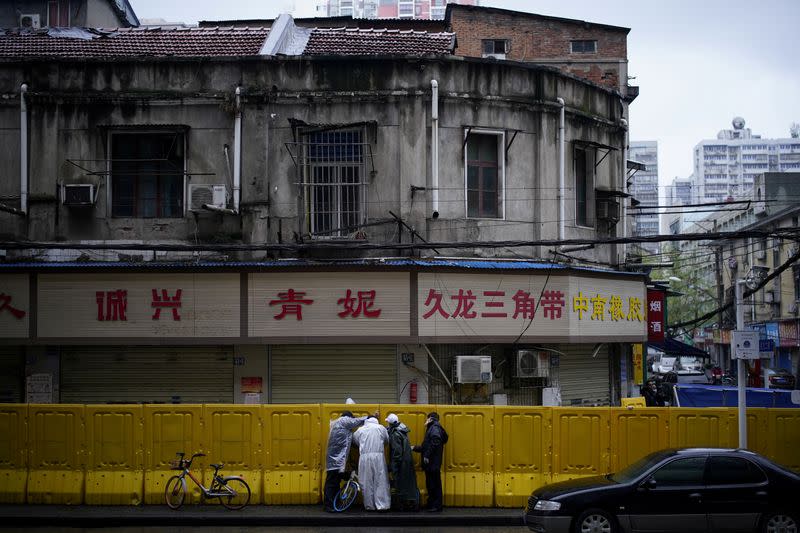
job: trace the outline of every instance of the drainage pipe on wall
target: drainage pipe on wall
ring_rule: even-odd
[[[23,213],[27,213],[28,196],[28,124],[26,94],[28,89],[27,84],[23,83],[20,87],[20,209]]]
[[[233,175],[233,211],[239,212],[241,189],[241,162],[242,140],[241,136],[242,124],[241,96],[242,90],[241,86],[237,86],[235,92],[235,111],[234,134],[234,152]]]
[[[560,107],[559,116],[559,124],[558,167],[559,189],[558,188],[559,214],[558,241],[563,241],[565,237],[565,100],[559,96],[556,101]]]
[[[439,177],[438,154],[438,81],[432,78],[431,83],[432,94],[431,107],[431,161],[432,183],[432,218],[438,218],[439,214]]]
[[[627,167],[629,140],[629,134],[628,123],[626,119],[622,118],[620,122],[625,131],[624,136],[624,141],[622,163],[622,182],[621,189],[623,192],[627,192],[626,188],[627,182]],[[626,239],[628,222],[627,215],[627,197],[622,197],[621,201],[622,203],[621,215],[622,225],[622,237]],[[624,264],[627,260],[627,244],[622,244],[622,259],[619,263]]]

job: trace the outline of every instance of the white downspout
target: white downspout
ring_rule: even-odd
[[[438,154],[438,81],[432,78],[431,83],[432,92],[431,109],[431,161],[432,183],[432,218],[438,218],[439,214],[439,177]]]
[[[627,193],[626,187],[627,181],[627,164],[628,156],[629,134],[628,123],[626,119],[622,118],[620,121],[625,130],[624,139],[622,169],[622,190]],[[627,238],[628,221],[627,216],[627,197],[622,197],[622,207],[621,211],[622,227],[622,237]],[[621,265],[627,262],[627,243],[622,243],[622,258]]]
[[[27,108],[26,95],[28,88],[27,84],[23,83],[20,87],[20,209],[23,213],[27,213],[28,197],[28,129]]]
[[[559,156],[558,167],[559,187],[558,191],[559,209],[559,217],[558,240],[563,241],[565,237],[565,100],[559,96],[556,101],[560,107],[559,116]]]
[[[242,141],[241,137],[242,123],[241,95],[242,91],[241,86],[237,86],[235,92],[235,112],[234,135],[234,151],[233,174],[233,210],[238,213],[239,211],[241,188],[241,159]]]

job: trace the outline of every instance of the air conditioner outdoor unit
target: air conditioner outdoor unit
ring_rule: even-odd
[[[780,292],[776,290],[768,290],[764,292],[765,299],[765,303],[780,303],[781,298],[780,297]]]
[[[27,29],[36,29],[40,28],[40,14],[21,14],[19,18],[19,27]]]
[[[757,250],[755,254],[757,259],[760,260],[765,260],[766,258],[766,251],[764,250]]]
[[[189,187],[189,205],[191,210],[198,210],[202,209],[204,205],[210,205],[219,208],[224,208],[226,205],[226,189],[225,185],[198,184],[191,184]]]
[[[505,60],[506,58],[506,54],[504,53],[486,53],[481,56],[484,58],[489,58],[501,60]]]
[[[522,378],[533,378],[548,377],[550,362],[548,353],[543,351],[523,350],[517,351],[517,362],[516,366],[517,372],[517,377]]]
[[[612,199],[601,199],[597,201],[597,219],[613,222],[618,222],[620,217],[619,212],[619,202]]]
[[[94,184],[66,184],[62,186],[62,202],[65,206],[80,207],[85,207],[94,205]]]
[[[490,356],[467,355],[463,356],[456,356],[456,383],[489,383],[492,381],[491,360]]]

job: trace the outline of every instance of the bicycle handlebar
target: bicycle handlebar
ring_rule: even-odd
[[[196,457],[204,457],[207,455],[203,453],[194,453],[189,460],[185,459],[185,452],[176,452],[176,454],[179,458],[178,465],[180,467],[184,467],[189,468]]]

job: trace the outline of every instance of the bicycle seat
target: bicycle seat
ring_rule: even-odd
[[[221,469],[224,465],[224,463],[219,463],[221,464],[210,464],[211,467],[217,470]]]

